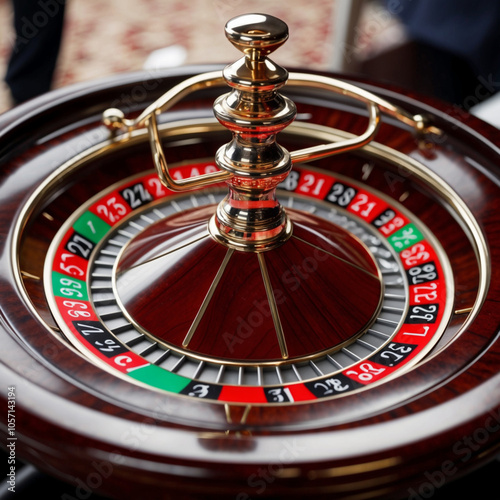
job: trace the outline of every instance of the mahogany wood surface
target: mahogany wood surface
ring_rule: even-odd
[[[294,224],[294,234],[283,246],[264,254],[274,296],[281,309],[280,318],[290,360],[311,355],[344,343],[367,327],[378,310],[381,299],[382,287],[377,267],[367,248],[345,230],[313,215],[307,215],[309,227],[305,227],[304,216],[292,209],[287,211]],[[173,215],[148,227],[131,240],[119,259],[117,284],[118,296],[133,320],[152,336],[176,348],[183,349],[183,342],[201,307],[228,250],[208,236],[208,221],[215,214],[216,205],[211,205]],[[189,343],[189,351],[216,359],[254,361],[281,361],[282,357],[257,255],[249,252],[237,252],[231,255],[211,300]],[[296,268],[305,264],[312,278],[307,280],[302,270],[302,279]],[[359,289],[363,290],[363,302],[359,302]],[[239,342],[234,340],[236,334],[242,336]]]
[[[444,339],[432,357],[406,374],[370,389],[338,399],[288,406],[225,406],[137,388],[91,363],[60,338],[44,299],[40,281],[29,276],[41,276],[44,255],[57,229],[77,207],[105,187],[122,178],[152,168],[147,142],[94,159],[88,171],[61,178],[59,187],[46,195],[39,209],[50,213],[52,221],[37,213],[29,214],[19,257],[26,290],[34,306],[27,304],[15,281],[16,265],[10,252],[14,225],[30,195],[52,171],[79,152],[107,138],[107,132],[100,124],[100,113],[147,79],[142,74],[64,89],[26,104],[0,117],[0,215],[1,379],[4,387],[16,386],[16,412],[17,454],[45,471],[75,485],[83,483],[112,498],[240,498],[301,497],[350,498],[357,494],[375,498],[405,498],[429,481],[429,473],[453,479],[494,458],[500,438],[500,343],[498,336],[500,321],[500,243],[499,132],[470,115],[449,115],[445,105],[360,83],[412,111],[425,113],[445,133],[429,147],[421,150],[414,135],[400,124],[386,119],[376,141],[416,157],[449,184],[468,205],[485,234],[491,259],[491,285],[480,313],[459,337],[452,337],[466,318],[454,313]],[[463,231],[437,194],[412,176],[382,159],[376,160],[383,168],[373,170],[369,185],[397,200],[409,192],[403,204],[438,236],[451,261],[456,281],[455,310],[472,307],[478,279],[474,250],[463,236]],[[355,108],[341,112],[321,94],[295,92],[300,113],[311,113],[311,121],[357,133],[365,129],[366,121]],[[166,148],[172,162],[211,157],[227,135],[218,132],[184,148],[181,140]],[[361,179],[367,156],[363,153],[318,161],[315,166]],[[181,104],[167,116],[167,120],[209,116],[213,96],[201,95]],[[163,72],[151,101],[190,72]],[[315,141],[284,134],[280,142],[292,150]],[[1,437],[6,444],[6,391],[2,391]],[[141,102],[124,111],[134,113],[148,103]],[[41,324],[39,316],[56,330],[52,335]],[[91,483],[96,471],[101,480]]]

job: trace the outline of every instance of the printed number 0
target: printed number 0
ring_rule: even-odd
[[[352,375],[356,376],[359,380],[366,382],[372,380],[375,375],[378,375],[384,371],[385,371],[385,368],[378,368],[373,367],[370,363],[362,363],[359,367],[363,373],[359,373],[355,370],[350,370],[345,374]]]

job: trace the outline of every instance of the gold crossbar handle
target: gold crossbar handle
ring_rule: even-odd
[[[208,88],[222,87],[227,85],[219,70],[192,77],[176,85],[148,107],[134,120],[125,119],[121,111],[113,109],[104,112],[103,121],[111,130],[124,129],[129,133],[136,129],[147,127],[150,135],[150,141],[155,164],[159,175],[166,186],[175,191],[185,191],[228,180],[235,174],[223,170],[183,180],[175,180],[170,176],[166,159],[158,132],[157,115],[169,109],[191,93]],[[414,128],[417,133],[439,133],[439,129],[427,126],[422,115],[413,115],[374,94],[349,83],[329,77],[291,72],[286,87],[306,87],[327,90],[366,103],[369,113],[369,122],[366,131],[360,136],[341,142],[315,146],[290,153],[293,164],[316,159],[362,147],[370,142],[376,134],[380,124],[379,109],[387,114]]]
[[[132,131],[147,127],[149,119],[169,109],[186,97],[191,93],[211,87],[222,87],[226,85],[220,71],[215,71],[194,76],[185,80],[173,87],[142,111],[140,115],[134,119],[125,119],[122,111],[115,108],[110,108],[103,112],[103,122],[112,132],[121,131],[129,135]],[[126,140],[127,138],[120,137],[120,140]]]
[[[285,87],[306,87],[327,90],[350,97],[366,103],[375,103],[387,114],[412,127],[418,132],[430,132],[439,134],[440,130],[434,127],[428,127],[422,115],[412,115],[403,109],[376,95],[352,84],[334,78],[317,75],[291,72]],[[129,120],[129,125],[134,129],[144,127],[147,120],[153,113],[157,114],[167,110],[188,95],[196,91],[208,88],[225,87],[227,85],[219,70],[194,76],[185,80],[168,91],[156,101],[149,106],[134,120]]]
[[[159,178],[162,184],[175,191],[188,191],[229,180],[234,174],[221,170],[188,178],[189,179],[176,180],[171,176],[168,167],[166,158],[162,147],[155,112],[147,118],[146,122],[148,129],[153,158]]]
[[[144,110],[135,120],[131,121],[133,129],[141,128],[145,126],[148,119],[154,114],[158,114],[169,109],[174,105],[195,91],[201,90],[212,87],[223,87],[227,85],[220,71],[214,71],[201,74],[187,79],[173,87]]]
[[[364,133],[352,139],[339,142],[316,146],[295,151],[290,153],[292,163],[298,163],[306,161],[310,161],[359,148],[371,142],[378,130],[380,125],[380,112],[377,104],[371,102],[368,103],[369,119],[368,127]]]
[[[349,97],[353,98],[366,104],[371,103],[377,104],[384,113],[414,128],[416,132],[423,133],[432,133],[440,135],[441,131],[435,127],[429,127],[421,114],[413,115],[405,110],[376,95],[357,86],[344,81],[329,77],[291,72],[286,86],[295,87],[306,87],[329,91]]]

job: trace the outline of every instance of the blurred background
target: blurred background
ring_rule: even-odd
[[[500,127],[499,93],[500,87],[500,2],[493,0],[165,0],[66,0],[0,0],[0,112],[6,111],[27,95],[45,91],[41,80],[47,80],[52,89],[121,73],[197,64],[234,62],[240,55],[225,38],[223,27],[230,18],[249,11],[267,13],[283,19],[290,28],[290,39],[272,58],[288,69],[299,68],[314,71],[331,71],[361,76],[447,101],[451,115],[471,110]],[[475,498],[498,499],[498,488],[490,489],[498,478],[500,462],[496,461],[467,478],[440,489],[433,497],[442,499],[457,498],[473,490]],[[61,44],[54,56],[43,42],[47,30],[64,9]],[[57,491],[57,483],[27,467],[28,491],[33,483],[37,491]],[[16,99],[4,79],[12,55],[21,56],[10,68],[12,87],[23,83],[23,98]],[[18,37],[16,42],[14,4],[17,10]],[[0,489],[0,498],[7,498],[8,491]],[[20,7],[31,3],[31,11],[25,11]],[[49,60],[55,56],[54,74]],[[43,78],[36,77],[36,71],[42,72]]]
[[[67,0],[62,41],[53,83],[55,88],[78,82],[99,78],[118,73],[141,70],[153,51],[167,49],[158,64],[165,66],[187,65],[201,63],[223,63],[232,62],[239,58],[239,53],[224,37],[224,25],[231,17],[248,12],[249,1],[243,0],[149,0]],[[281,18],[288,23],[292,36],[280,51],[276,61],[283,65],[307,67],[313,69],[328,69],[331,55],[331,33],[335,2],[331,0],[302,0],[270,1],[252,0],[251,7],[252,12],[265,12]],[[15,45],[15,35],[13,27],[12,0],[0,0],[0,63],[4,73],[12,50]],[[38,25],[43,25],[44,15],[36,16],[36,11],[30,16],[26,16],[20,27],[26,38],[36,40]],[[7,86],[3,83],[0,101],[0,112],[13,105]],[[40,0],[41,5],[46,2],[62,3],[61,0]],[[39,11],[44,13],[43,7],[39,7]]]
[[[450,102],[455,113],[470,109],[495,95],[500,87],[500,2],[482,0],[251,0],[109,0],[0,0],[0,64],[4,76],[12,54],[17,59],[9,69],[12,88],[24,79],[32,88],[41,82],[40,71],[50,72],[50,54],[44,43],[53,48],[54,42],[43,42],[45,35],[64,10],[62,38],[53,76],[49,76],[51,89],[124,72],[202,63],[227,63],[239,58],[238,53],[225,39],[223,27],[228,18],[250,11],[272,14],[284,20],[290,27],[290,39],[274,56],[276,62],[288,68],[341,72],[347,75],[361,75],[385,83],[391,83]],[[14,99],[3,77],[0,89],[0,113],[25,99],[28,93]],[[17,43],[14,27],[13,5],[17,8]]]

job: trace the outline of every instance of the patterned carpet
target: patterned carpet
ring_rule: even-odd
[[[312,69],[327,69],[331,57],[332,23],[336,1],[332,0],[251,0],[192,0],[188,2],[178,0],[68,0],[63,41],[54,87],[59,87],[123,72],[141,70],[151,51],[175,45],[182,64],[231,62],[237,59],[239,54],[225,38],[223,28],[226,21],[236,15],[247,12],[264,12],[282,18],[289,26],[291,35],[288,41],[275,56],[276,61],[286,67],[306,67]],[[0,63],[3,75],[13,42],[11,0],[0,0]],[[0,92],[0,113],[11,107],[9,94],[3,83]]]

